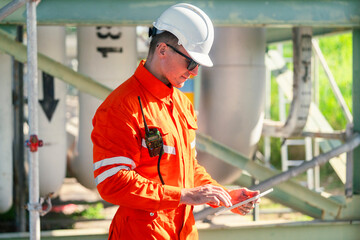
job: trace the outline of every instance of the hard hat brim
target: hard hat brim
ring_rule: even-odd
[[[212,61],[208,55],[209,54],[200,53],[191,51],[187,51],[191,58],[198,63],[203,66],[210,67],[214,66]]]

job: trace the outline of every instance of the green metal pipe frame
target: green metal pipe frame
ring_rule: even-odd
[[[266,197],[276,202],[300,212],[316,219],[322,219],[322,209],[317,208],[304,201],[303,201],[295,196],[293,196],[282,190],[275,188],[275,190],[268,195]],[[250,188],[253,184],[252,177],[248,175],[243,173],[233,184]],[[195,213],[195,220],[201,220],[205,219],[209,215],[214,214],[217,210],[213,208],[209,207],[201,211]],[[261,203],[260,206],[261,208]]]
[[[87,76],[83,75],[44,55],[38,52],[38,68],[47,73],[55,77],[60,79],[69,84],[77,88],[81,91],[103,100],[108,96],[111,91],[111,89],[97,82],[91,78]],[[17,60],[22,63],[26,63],[27,59],[27,51],[26,46],[13,40],[11,35],[0,29],[0,50],[12,56]]]
[[[197,133],[197,149],[208,153],[232,165],[248,172],[257,179],[261,181],[265,180],[280,173],[279,171],[273,170],[261,165],[260,164],[250,160],[241,154],[232,149],[231,149],[200,133]],[[334,219],[338,217],[344,204],[332,199],[323,197],[319,194],[304,187],[292,180],[280,184],[274,188],[276,192],[278,189],[287,193],[292,197],[296,198],[314,207],[322,210],[322,219]]]
[[[326,28],[339,27],[355,27],[360,25],[360,2],[352,0],[334,0],[330,1],[322,0],[294,0],[290,1],[278,0],[240,0],[236,1],[230,0],[217,0],[213,1],[196,0],[188,2],[197,6],[206,12],[213,21],[216,26],[262,26],[260,27],[273,26],[281,27],[288,26],[321,26]],[[175,3],[175,1],[168,1],[128,0],[121,1],[115,0],[87,0],[86,3],[82,0],[47,0],[41,1],[38,7],[38,24],[43,25],[66,25],[70,24],[81,25],[150,25],[154,19],[154,16],[158,16],[167,8]],[[1,23],[8,24],[24,24],[26,17],[23,7],[3,20]],[[4,6],[12,0],[5,0],[0,2],[0,8]]]
[[[343,144],[327,152],[313,158],[313,159],[304,162],[300,165],[292,168],[260,183],[256,186],[260,189],[265,189],[278,184],[298,175],[305,172],[307,170],[315,167],[324,165],[324,164],[334,157],[339,156],[340,154],[353,151],[353,149],[360,145],[360,135],[356,133],[352,136]]]
[[[22,6],[28,1],[26,0],[13,0],[1,9],[0,10],[0,21],[2,20],[13,13],[15,11]]]

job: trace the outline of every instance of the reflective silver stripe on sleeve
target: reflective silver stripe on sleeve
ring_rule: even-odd
[[[176,155],[176,152],[175,147],[164,145],[164,152],[169,154]]]
[[[194,148],[195,148],[196,144],[196,138],[191,142],[190,146],[191,144],[191,149]]]
[[[164,152],[168,154],[176,155],[176,151],[175,147],[164,145]],[[147,148],[146,144],[145,139],[142,139],[142,146],[145,148]]]
[[[106,166],[114,164],[122,164],[131,165],[131,169],[137,168],[136,167],[135,163],[132,159],[125,157],[112,157],[114,158],[110,158],[104,159],[100,161],[94,163],[93,165],[93,169],[94,171],[104,166]]]
[[[142,147],[147,148],[146,144],[145,139],[142,139]]]
[[[95,179],[95,181],[96,185],[100,184],[103,181],[109,177],[113,176],[114,175],[121,170],[126,169],[126,170],[130,170],[130,168],[126,166],[117,166],[119,167],[114,167],[105,171],[97,176]]]

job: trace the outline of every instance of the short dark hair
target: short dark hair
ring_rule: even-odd
[[[162,42],[175,46],[178,44],[178,38],[174,35],[171,33],[167,31],[165,31],[163,32],[154,36],[152,36],[152,37],[149,48],[148,57],[152,56],[158,44]]]

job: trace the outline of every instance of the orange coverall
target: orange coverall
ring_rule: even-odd
[[[109,232],[109,239],[142,239],[199,239],[192,211],[192,206],[179,204],[182,188],[190,188],[207,184],[220,185],[208,175],[204,168],[197,163],[195,145],[196,116],[192,105],[185,95],[175,88],[170,88],[152,75],[144,66],[145,61],[142,61],[132,77],[122,84],[110,94],[98,109],[93,119],[94,128],[92,134],[94,175],[98,190],[103,199],[111,203],[119,206],[111,224]],[[145,142],[145,130],[140,106],[138,100],[140,95],[146,121],[150,129],[155,126],[161,133],[164,143],[164,151],[159,168],[166,185],[162,185],[158,175],[157,168],[158,156],[150,157]]]

